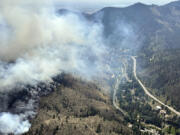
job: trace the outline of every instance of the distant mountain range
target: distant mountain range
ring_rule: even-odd
[[[138,56],[139,70],[139,75],[146,83],[149,87],[155,90],[157,95],[161,95],[162,94],[171,100],[172,104],[180,110],[179,100],[180,98],[180,62],[179,63],[180,53],[180,1],[176,1],[162,6],[152,5],[146,5],[141,3],[137,3],[131,6],[124,8],[106,7],[95,13],[91,14],[82,14],[91,21],[100,22],[103,24],[104,28],[103,33],[104,31],[105,43],[111,48],[117,47],[120,48],[124,47],[131,50],[131,53],[134,55]],[[68,10],[60,10],[59,13],[62,14],[69,12]]]
[[[131,6],[125,8],[121,8],[107,7],[91,15],[95,18],[97,18],[97,16],[101,16],[102,22],[104,26],[104,32],[106,36],[107,37],[111,36],[121,23],[131,26],[134,32],[134,34],[138,36],[137,39],[143,40],[141,45],[147,47],[151,49],[158,44],[158,46],[162,45],[161,46],[160,48],[154,47],[158,50],[159,49],[175,48],[179,48],[180,39],[178,35],[180,34],[180,1],[176,1],[178,2],[173,2],[163,6],[150,5],[150,6],[140,3],[135,4]],[[116,41],[119,42],[118,38]],[[118,33],[115,34],[118,35]],[[147,50],[150,51],[152,50]]]
[[[119,38],[123,37],[122,36],[121,30],[118,34],[117,28],[122,29],[123,29],[123,25],[125,25],[124,27],[128,25],[132,30],[138,41],[141,40],[141,43],[138,42],[139,46],[144,47],[151,49],[154,47],[154,52],[155,51],[159,49],[175,48],[179,48],[180,39],[178,35],[180,34],[180,1],[176,1],[165,5],[164,6],[150,5],[146,5],[141,3],[137,3],[128,7],[124,8],[110,7],[106,7],[92,14],[89,14],[83,13],[84,16],[92,21],[101,21],[104,26],[104,34],[107,40],[107,37],[110,41],[109,44],[112,45],[111,43],[118,45],[120,45]],[[69,12],[71,12],[65,9],[60,9],[58,14],[65,14]],[[111,37],[114,36],[113,42],[111,38]],[[155,47],[158,43],[159,48]],[[77,14],[79,13],[77,12],[73,12]],[[147,51],[151,51],[153,50],[149,50]]]
[[[91,15],[90,16],[91,20],[102,21],[104,28],[104,35],[108,42],[107,42],[110,47],[116,46],[119,47],[125,46],[133,51],[137,52],[132,54],[138,56],[139,70],[139,75],[149,88],[150,87],[155,92],[157,97],[160,96],[167,97],[163,100],[168,103],[170,99],[172,105],[180,110],[180,104],[179,106],[180,98],[180,60],[179,62],[180,54],[180,1],[176,1],[163,6],[151,5],[147,5],[140,3],[135,4],[131,6],[125,8],[121,8],[107,7]],[[123,30],[120,30],[125,28],[128,29],[129,35],[123,34]],[[124,45],[123,39],[127,40]]]

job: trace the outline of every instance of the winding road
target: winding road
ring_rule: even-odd
[[[123,111],[125,110],[122,110],[119,106],[118,100],[116,95],[117,93],[118,88],[120,83],[120,79],[118,78],[117,77],[116,83],[114,87],[113,99],[113,103],[114,107],[118,110],[125,116],[128,115]]]
[[[179,116],[180,118],[180,112],[177,111],[173,108],[165,104],[161,101],[152,95],[148,90],[138,78],[136,72],[136,66],[137,62],[136,61],[136,57],[135,56],[131,56],[131,57],[133,61],[133,73],[135,78],[143,89],[146,95],[147,95],[154,100],[160,104],[166,107],[172,112]]]
[[[125,62],[123,62],[124,69],[122,66],[121,70],[121,74],[117,75],[116,83],[115,83],[114,87],[113,100],[113,104],[115,108],[121,112],[124,116],[128,116],[128,115],[124,110],[120,108],[119,102],[117,96],[117,92],[119,88],[119,84],[120,85],[123,78],[125,78],[128,82],[132,82],[132,80],[130,80],[127,74],[127,71]],[[115,74],[114,76],[116,76]]]

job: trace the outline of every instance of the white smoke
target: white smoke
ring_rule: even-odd
[[[10,0],[0,2],[1,7],[0,12],[1,16],[0,27],[1,31],[0,34],[2,38],[0,41],[0,84],[1,82],[0,89],[2,90],[6,89],[10,89],[14,87],[19,84],[34,84],[43,81],[51,81],[51,78],[62,72],[78,73],[80,75],[86,76],[90,76],[101,70],[100,64],[101,56],[105,50],[102,44],[102,24],[95,24],[85,20],[81,15],[69,14],[61,16],[54,12],[53,8],[47,4],[51,5],[53,4],[48,1],[43,2],[41,6],[39,1],[30,1],[24,2],[20,0],[10,3]],[[8,61],[12,61],[11,65]]]
[[[101,62],[102,56],[106,50],[102,43],[102,25],[98,23],[93,23],[88,21],[81,15],[71,13],[64,15],[59,15],[53,8],[53,3],[47,0],[25,0],[27,1],[19,0],[1,0],[0,3],[0,92],[5,92],[11,90],[19,85],[35,85],[40,82],[44,82],[51,81],[51,78],[63,72],[70,73],[75,73],[81,76],[91,77],[91,76],[95,75],[102,70]],[[21,134],[28,131],[30,127],[30,123],[26,120],[27,116],[18,115],[7,113],[0,113],[0,133],[8,134],[7,133]]]
[[[31,125],[27,120],[24,120],[23,115],[16,115],[8,113],[2,112],[4,113],[0,113],[0,132],[4,134],[8,134],[12,133],[16,135],[24,133],[28,131]]]

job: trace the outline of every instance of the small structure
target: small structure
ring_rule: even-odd
[[[160,114],[165,115],[166,115],[166,110],[160,110]]]
[[[162,109],[161,106],[156,106],[156,110],[161,110]]]
[[[115,77],[114,73],[111,77],[111,78],[115,78]]]
[[[133,125],[129,123],[128,126],[130,128],[134,127],[133,126]]]

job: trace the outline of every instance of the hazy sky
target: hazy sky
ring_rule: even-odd
[[[91,0],[55,0],[57,1],[67,3],[84,3],[97,5],[98,4],[116,4],[122,6],[127,6],[137,2],[140,2],[148,4],[159,4],[157,5],[161,4],[159,5],[165,4],[176,0],[95,0],[97,1],[93,0],[95,1]]]
[[[133,4],[139,2],[147,4],[154,4],[161,5],[166,4],[170,2],[174,1],[176,0],[56,0],[59,4],[67,7],[72,7],[72,4],[75,9],[91,9],[102,8],[108,6],[112,6],[125,7]]]

